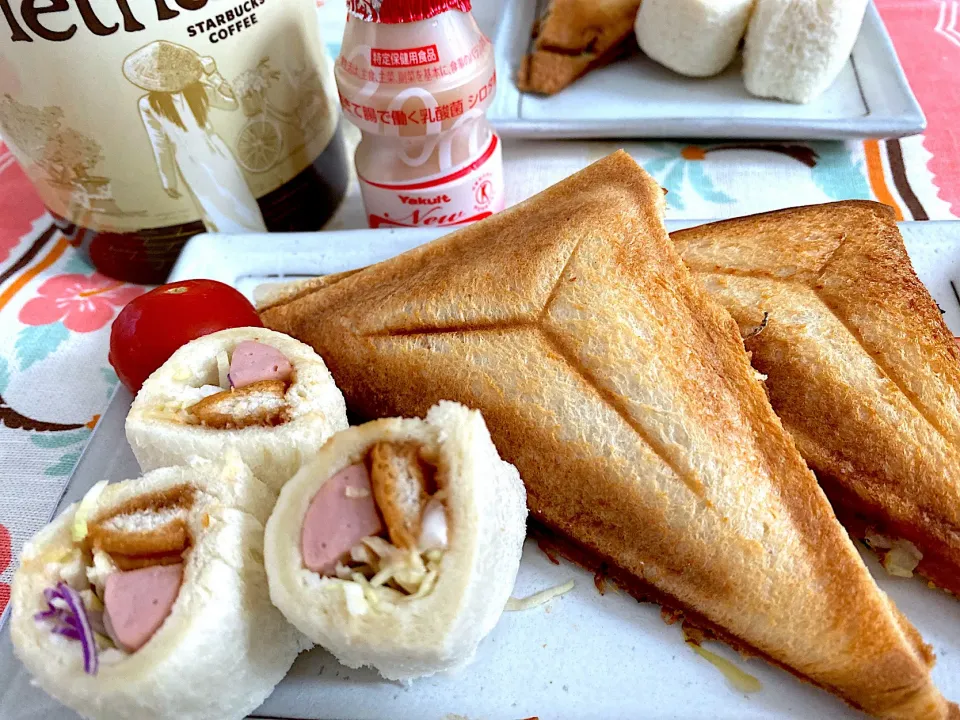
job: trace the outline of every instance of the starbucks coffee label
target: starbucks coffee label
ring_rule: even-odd
[[[304,171],[324,151],[336,128],[337,112],[324,88],[325,54],[319,37],[315,0],[9,0],[0,2],[0,132],[52,212],[76,224],[96,231],[123,232],[182,225],[201,220],[208,229],[224,232],[264,231],[265,226],[258,200]]]

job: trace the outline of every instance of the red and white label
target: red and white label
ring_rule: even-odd
[[[420,66],[439,62],[439,55],[437,45],[433,44],[420,47],[394,50],[377,48],[371,48],[371,66],[381,68],[399,68]]]
[[[382,184],[360,177],[362,195],[371,228],[390,227],[456,226],[480,220],[502,210],[505,204],[501,148],[498,136],[494,132],[487,147],[475,158],[447,174],[404,184]]]

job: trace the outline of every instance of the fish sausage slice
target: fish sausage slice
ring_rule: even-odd
[[[280,380],[284,382],[290,381],[292,374],[292,365],[288,358],[279,350],[270,345],[255,341],[243,341],[236,346],[231,357],[229,376],[232,386],[238,388],[263,380]]]
[[[104,592],[105,622],[114,641],[127,652],[135,652],[149,640],[168,616],[179,593],[183,574],[183,563],[173,565],[154,566],[130,571],[113,573],[107,579]]]
[[[333,574],[338,561],[349,553],[351,549],[365,537],[379,535],[384,529],[372,495],[369,475],[364,464],[354,464],[340,471],[323,484],[311,500],[304,518],[301,537],[301,547],[305,568],[323,574]]]

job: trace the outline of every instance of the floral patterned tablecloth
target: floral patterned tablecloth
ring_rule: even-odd
[[[120,308],[145,289],[114,281],[94,271],[55,229],[25,177],[6,148],[0,145],[0,336],[5,340],[0,347],[0,612],[8,604],[13,564],[24,541],[46,523],[99,417],[118,381],[107,360],[108,327]],[[841,143],[790,143],[726,142],[689,144],[673,142],[626,143],[628,149],[668,190],[669,215],[679,218],[720,218],[805,203],[851,198],[871,198],[890,204],[902,219],[935,220],[960,217],[960,17],[958,0],[876,0],[930,126],[924,136],[900,140]],[[623,144],[614,142],[507,142],[504,150],[509,201],[518,201]],[[328,0],[320,16],[342,18],[342,12]],[[331,39],[340,34],[335,26],[325,36]]]

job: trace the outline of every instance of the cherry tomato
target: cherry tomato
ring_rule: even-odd
[[[150,374],[164,363],[181,346],[194,339],[226,328],[251,326],[262,327],[259,316],[252,304],[237,290],[225,284],[210,280],[190,280],[163,285],[136,298],[126,305],[113,322],[110,340],[109,361],[126,387],[136,393]]]

